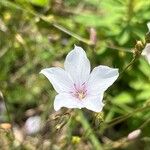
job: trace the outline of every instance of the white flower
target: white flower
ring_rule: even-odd
[[[99,66],[94,68],[92,72],[90,72],[91,70],[90,63],[87,57],[85,52],[81,47],[75,46],[75,47],[67,56],[64,65],[64,69],[57,67],[47,68],[42,70],[40,73],[44,74],[49,80],[52,84],[58,95],[56,95],[54,102],[54,108],[57,112],[61,107],[74,108],[84,108],[84,107],[88,109],[96,112],[100,112],[102,109],[104,105],[102,102],[104,91],[110,86],[111,86],[118,77],[119,76],[118,69],[113,69],[106,66],[102,66],[102,65]]]
[[[150,64],[150,43],[147,43],[142,53],[143,57],[144,55]],[[149,30],[150,33],[150,21],[147,25]]]

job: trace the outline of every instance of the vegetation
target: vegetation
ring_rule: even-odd
[[[81,1],[77,0],[8,0],[0,0],[0,90],[1,94],[0,105],[0,149],[50,149],[54,150],[65,149],[84,149],[88,150],[119,149],[136,150],[140,149],[149,150],[150,144],[150,66],[141,53],[143,46],[141,42],[145,43],[145,38],[148,31],[147,24],[150,18],[150,1],[140,0],[85,0]],[[63,66],[65,58],[68,52],[73,49],[74,44],[84,47],[93,67],[100,65],[105,65],[119,69],[120,75],[119,79],[105,92],[104,100],[105,106],[101,113],[95,113],[86,109],[79,110],[77,109],[68,109],[64,108],[56,113],[53,108],[53,102],[56,94],[53,88],[46,78],[38,73],[44,68],[54,66]],[[27,135],[25,128],[25,121],[32,116],[40,116],[42,120],[42,126],[40,131],[33,135]],[[133,139],[128,138],[128,134],[140,128],[141,134],[137,138]],[[2,107],[5,103],[6,109]]]

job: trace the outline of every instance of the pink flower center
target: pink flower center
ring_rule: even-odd
[[[72,96],[80,100],[84,99],[86,97],[87,93],[87,88],[85,82],[84,83],[80,85],[74,84],[74,86],[73,91],[69,92],[73,95]]]

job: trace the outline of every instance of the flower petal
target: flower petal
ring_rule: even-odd
[[[91,93],[89,94],[96,95],[104,91],[110,86],[111,86],[118,77],[119,76],[118,69],[116,69],[105,66],[100,65],[100,66],[94,68],[90,76],[88,83],[88,91]]]
[[[90,63],[87,57],[85,52],[81,47],[75,46],[75,48],[70,52],[69,53],[66,58],[64,66],[66,71],[70,74],[74,82],[78,84],[78,83],[80,84],[81,82],[81,84],[86,81],[89,77],[90,71]]]
[[[88,96],[85,100],[84,98],[83,103],[84,107],[95,112],[101,112],[103,108],[104,104],[102,102],[103,97],[103,93],[99,94],[101,95],[92,96]]]
[[[144,55],[147,59],[150,64],[150,43],[148,43],[145,47],[142,53],[142,55]]]
[[[65,72],[62,68],[56,67],[51,67],[53,68],[48,68],[41,70],[42,71],[40,73],[44,74],[48,79],[50,81],[57,93],[64,92],[69,92],[72,86],[73,86],[73,82],[71,78],[66,71]]]
[[[56,95],[54,102],[54,107],[55,111],[57,111],[62,107],[73,108],[77,108],[81,109],[83,106],[82,102],[83,104],[83,102],[75,98],[76,97],[71,96],[71,94],[63,93],[59,93],[61,94]]]

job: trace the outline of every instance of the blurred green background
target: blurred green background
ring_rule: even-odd
[[[106,65],[112,67],[119,68],[120,72],[128,65],[133,58],[133,48],[138,40],[144,41],[148,29],[146,25],[150,18],[150,0],[63,0],[0,0],[0,90],[4,98],[0,99],[1,104],[5,100],[8,108],[10,117],[12,122],[22,134],[25,122],[27,118],[38,114],[42,119],[44,126],[41,131],[34,135],[23,136],[23,141],[16,143],[7,135],[5,130],[0,130],[3,138],[0,143],[1,149],[37,149],[37,144],[41,150],[40,144],[44,145],[43,149],[88,149],[92,150],[99,149],[142,149],[146,150],[150,149],[150,107],[146,107],[150,105],[150,66],[146,60],[141,56],[129,69],[125,71],[117,82],[105,92],[104,102],[105,106],[102,113],[96,114],[85,109],[81,111],[77,110],[73,110],[66,115],[67,109],[63,109],[57,113],[53,109],[53,101],[56,94],[50,83],[44,76],[39,74],[40,70],[47,67],[56,66],[63,66],[64,59],[68,52],[73,49],[75,43],[85,49],[93,67],[100,65]],[[142,132],[140,138],[132,141],[124,141],[124,139],[129,133],[139,128]],[[1,115],[0,122],[2,123],[10,121],[7,112],[0,111]],[[60,116],[56,119],[53,119],[53,115]],[[119,117],[117,121],[113,119]],[[87,130],[91,133],[86,134]],[[46,148],[45,141],[48,143]],[[107,127],[105,123],[109,123]]]

